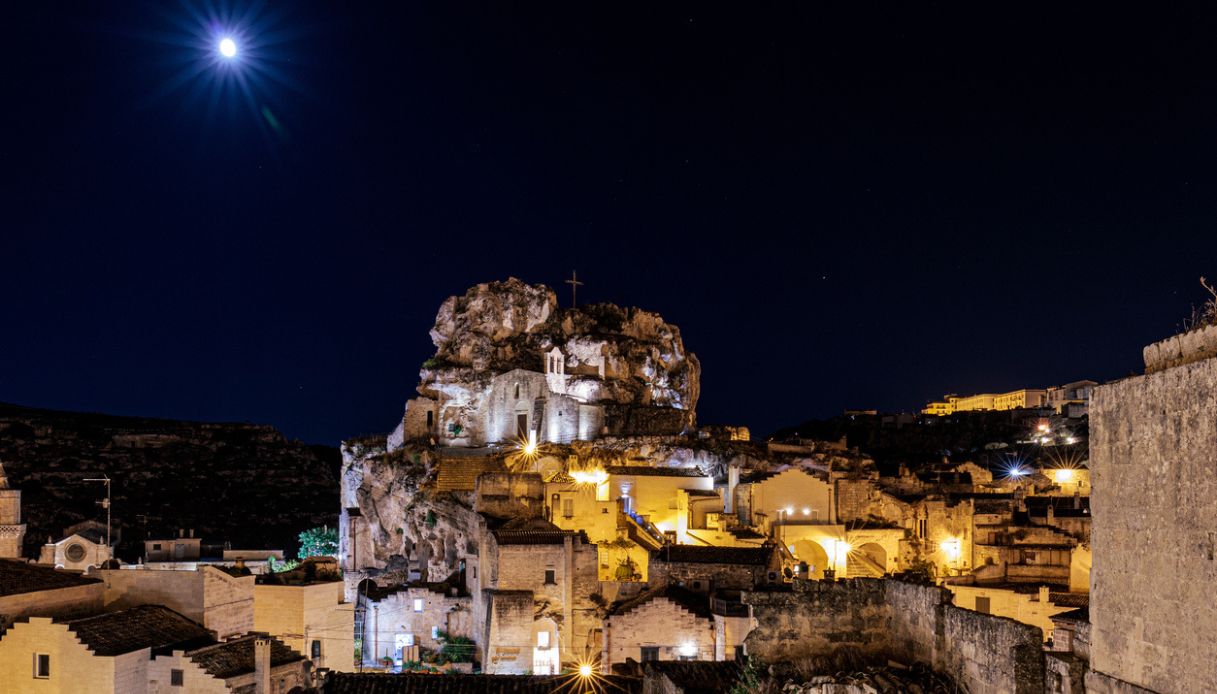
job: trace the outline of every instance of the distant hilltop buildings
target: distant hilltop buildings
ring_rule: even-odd
[[[946,395],[942,401],[929,402],[922,410],[923,415],[946,416],[959,412],[982,411],[995,411],[1030,408],[1051,408],[1057,413],[1076,418],[1086,414],[1091,392],[1099,383],[1089,380],[1081,380],[1062,385],[1039,389],[1021,389],[995,394],[989,393],[964,396]]]

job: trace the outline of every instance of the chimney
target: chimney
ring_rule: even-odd
[[[266,636],[258,636],[254,642],[255,678],[255,694],[272,694],[271,687],[271,639]]]
[[[189,536],[190,538],[194,538],[194,529],[192,528],[190,529],[189,530]]]
[[[178,538],[184,538],[185,536],[185,529],[181,528],[179,528],[179,533]]]

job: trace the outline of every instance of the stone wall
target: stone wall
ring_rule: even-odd
[[[889,658],[906,663],[921,662],[949,676],[966,691],[1019,694],[1042,693],[1045,676],[1041,629],[1010,620],[953,606],[949,592],[939,587],[884,579],[851,579],[843,581],[795,581],[791,591],[744,592],[743,602],[752,605],[757,627],[746,639],[747,652],[763,661],[772,662],[830,655],[843,648],[851,648],[864,655],[881,661]]]
[[[678,660],[682,657],[694,657],[698,660],[716,660],[715,624],[713,619],[695,615],[668,598],[660,596],[623,614],[614,615],[607,620],[603,663],[605,668],[616,663],[625,663],[627,658],[642,662],[641,647],[658,647],[660,660]]]
[[[475,483],[475,500],[474,511],[498,518],[529,517],[542,517],[545,511],[545,485],[539,474],[499,473],[484,473],[479,475]]]
[[[1217,606],[1210,594],[1217,577],[1217,474],[1213,462],[1217,457],[1217,359],[1206,359],[1169,367],[1184,351],[1162,362],[1154,361],[1153,344],[1145,354],[1148,374],[1095,388],[1090,407],[1090,467],[1094,483],[1092,498],[1094,563],[1091,578],[1092,666],[1096,691],[1120,691],[1126,685],[1171,692],[1217,692],[1217,640],[1197,637],[1217,630]],[[1201,330],[1179,336],[1186,341]]]

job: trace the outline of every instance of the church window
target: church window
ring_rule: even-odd
[[[179,687],[184,686],[184,671],[180,669],[171,669],[170,678],[170,682],[171,686]]]
[[[80,543],[73,543],[67,547],[65,554],[68,560],[73,562],[77,562],[81,561],[85,558],[86,552],[85,548]]]
[[[34,673],[34,678],[50,678],[50,654],[35,654]]]
[[[516,382],[514,389],[514,398],[519,400],[520,396],[520,384]]]
[[[418,613],[423,612],[424,606],[424,600],[420,598],[416,598],[413,602],[413,608],[414,612]]]

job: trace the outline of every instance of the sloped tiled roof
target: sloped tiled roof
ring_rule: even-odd
[[[496,528],[492,531],[496,541],[501,545],[531,545],[563,544],[566,538],[577,536],[586,543],[586,535],[581,531],[577,532],[564,530],[542,518],[516,518]]]
[[[143,605],[124,610],[65,622],[67,627],[96,655],[107,656],[120,655],[145,648],[160,649],[172,648],[185,650],[213,642],[209,631],[201,625],[170,609],[159,605]]]
[[[210,645],[187,653],[187,657],[216,678],[224,680],[244,674],[252,673],[255,669],[255,641],[261,635],[251,634],[227,642]],[[303,660],[305,657],[277,639],[271,638],[271,666],[274,667]]]
[[[101,583],[101,579],[86,577],[76,573],[59,570],[46,566],[12,560],[0,559],[0,596],[4,596],[48,590],[53,590],[91,584]]]
[[[663,675],[684,694],[715,694],[731,690],[742,674],[742,669],[735,661],[650,661],[642,665],[644,671],[649,675]]]
[[[708,596],[673,585],[667,585],[645,591],[632,598],[619,602],[612,607],[610,613],[614,615],[624,615],[659,598],[666,598],[692,614],[705,619],[713,619]]]
[[[674,563],[699,563],[765,566],[772,560],[774,547],[733,547],[686,545],[671,544],[655,552],[655,558],[659,561]]]
[[[566,691],[581,691],[571,685],[576,683],[571,676],[480,675],[466,674],[448,674],[442,675],[422,674],[348,673],[333,672],[328,674],[320,689],[323,694],[549,694]],[[639,694],[642,690],[642,679],[607,675],[596,678],[601,690],[621,694]]]

